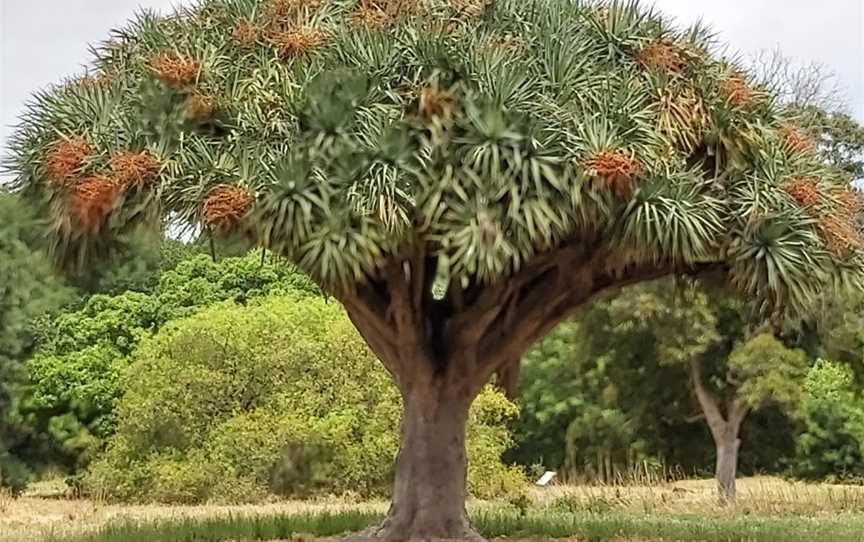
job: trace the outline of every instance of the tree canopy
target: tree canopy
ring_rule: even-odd
[[[604,264],[617,268],[659,260],[679,263],[724,262],[739,288],[771,305],[781,301],[798,308],[830,278],[858,268],[862,238],[852,213],[860,207],[843,176],[825,166],[812,139],[733,63],[712,55],[717,46],[705,28],[675,29],[658,14],[631,3],[538,2],[462,0],[452,2],[249,0],[210,0],[166,19],[145,13],[99,48],[93,73],[38,95],[12,144],[17,184],[47,197],[63,255],[82,259],[97,252],[129,226],[158,212],[220,232],[249,227],[261,242],[286,255],[330,288],[347,288],[378,274],[385,261],[418,244],[452,282],[490,282],[518,271],[539,255],[572,239],[620,255]]]
[[[116,430],[115,405],[125,390],[121,376],[134,359],[133,354],[141,341],[156,333],[167,323],[193,314],[213,304],[227,300],[242,303],[271,294],[282,294],[303,297],[319,295],[319,290],[304,276],[285,263],[263,260],[259,251],[242,258],[226,258],[216,263],[205,255],[191,256],[155,278],[157,284],[151,294],[130,291],[117,295],[96,294],[90,297],[79,307],[73,307],[52,318],[40,318],[34,325],[39,347],[26,365],[30,382],[28,410],[33,425],[49,434],[54,460],[65,467],[84,467],[103,446],[104,440]]]

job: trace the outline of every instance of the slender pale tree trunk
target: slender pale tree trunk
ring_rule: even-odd
[[[715,436],[716,456],[716,466],[715,475],[718,485],[719,494],[722,500],[729,502],[734,502],[736,498],[736,482],[738,458],[738,453],[740,446],[740,440],[738,437],[738,428],[727,423],[720,437]]]
[[[736,486],[738,455],[741,443],[739,438],[740,428],[747,413],[747,408],[738,400],[734,398],[727,403],[725,416],[721,409],[719,399],[705,387],[702,377],[702,368],[699,360],[693,360],[690,366],[692,383],[699,403],[710,429],[715,446],[716,454],[715,477],[717,484],[719,497],[723,503],[734,503],[736,499]]]

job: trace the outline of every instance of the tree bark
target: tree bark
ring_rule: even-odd
[[[715,477],[717,481],[719,494],[722,501],[729,503],[735,502],[736,496],[736,485],[738,454],[740,446],[740,440],[737,436],[737,428],[727,427],[726,432],[719,440],[715,438],[716,452],[716,462]]]
[[[383,524],[352,540],[372,540],[388,542],[423,542],[435,540],[483,541],[482,537],[470,526],[465,507],[467,490],[466,424],[474,394],[469,391],[457,391],[447,384],[444,378],[436,377],[431,382],[417,383],[407,392],[403,391],[404,411],[401,448],[397,460],[391,507]]]
[[[734,503],[736,498],[736,485],[738,454],[741,443],[739,437],[740,428],[747,413],[747,407],[736,399],[730,400],[726,406],[725,417],[721,410],[720,402],[716,396],[706,388],[702,379],[702,369],[700,361],[693,359],[690,365],[691,377],[695,393],[714,440],[716,453],[715,478],[717,482],[719,497],[723,503]]]

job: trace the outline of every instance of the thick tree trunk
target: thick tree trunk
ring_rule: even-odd
[[[467,465],[465,442],[468,415],[473,396],[470,392],[457,393],[444,384],[441,379],[435,379],[432,383],[403,394],[404,412],[401,449],[397,461],[391,508],[383,524],[364,534],[360,539],[379,540],[387,542],[414,542],[438,540],[483,541],[482,537],[471,528],[465,509]]]
[[[510,276],[491,285],[478,281],[451,280],[443,299],[434,295],[432,287],[440,266],[435,252],[429,252],[421,235],[384,266],[368,274],[358,285],[335,292],[362,336],[393,377],[402,394],[405,408],[402,446],[397,462],[392,505],[385,523],[354,539],[381,540],[388,542],[428,542],[434,540],[478,541],[483,539],[471,528],[465,511],[467,463],[465,445],[465,432],[470,404],[483,385],[509,363],[517,363],[528,347],[596,295],[631,284],[676,273],[676,266],[624,261],[609,265],[609,252],[600,238],[576,239],[537,256]],[[518,367],[514,365],[499,375],[504,386],[514,394]],[[702,269],[688,268],[679,272],[696,272]]]
[[[737,431],[730,427],[720,439],[715,439],[716,451],[716,462],[715,477],[717,481],[719,494],[722,501],[729,503],[735,502],[736,496],[736,479],[737,473],[738,453],[740,446],[740,440],[737,436]]]

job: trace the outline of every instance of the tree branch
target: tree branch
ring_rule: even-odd
[[[488,378],[508,360],[519,359],[530,346],[549,332],[562,321],[596,297],[635,284],[675,274],[700,275],[715,272],[724,268],[714,263],[686,266],[663,265],[653,262],[623,265],[610,270],[602,265],[608,260],[608,251],[601,247],[596,247],[586,261],[574,256],[574,252],[564,253],[557,263],[560,272],[555,280],[519,295],[518,302],[512,309],[513,319],[496,319],[483,336],[479,348],[480,378]],[[505,306],[499,301],[499,309]]]
[[[717,398],[705,387],[703,380],[701,361],[697,357],[690,360],[690,372],[693,388],[698,401],[708,423],[710,429],[715,440],[719,440],[726,428],[727,422],[720,409]]]
[[[539,255],[512,276],[482,291],[475,301],[457,317],[455,329],[460,330],[462,340],[467,344],[482,344],[477,350],[482,354],[479,361],[484,374],[494,372],[497,366],[488,371],[488,364],[500,365],[508,362],[492,360],[482,343],[488,341],[489,336],[499,335],[510,329],[521,329],[527,321],[537,320],[535,312],[554,311],[555,307],[546,303],[550,299],[568,295],[574,285],[575,274],[569,274],[578,259],[584,255],[584,243],[573,241],[555,249]],[[519,360],[521,351],[510,358]]]
[[[699,413],[701,414],[696,414],[688,416],[684,418],[683,419],[684,422],[690,424],[698,422],[700,422],[706,419],[704,413]]]
[[[387,304],[375,290],[374,285],[370,283],[359,285],[351,292],[338,292],[333,295],[348,311],[363,319],[364,327],[373,329],[376,334],[392,339],[393,331],[387,323],[386,318],[386,312]]]
[[[384,277],[389,295],[389,303],[386,310],[386,321],[391,323],[395,329],[399,343],[414,342],[419,340],[423,335],[420,323],[422,316],[421,307],[415,306],[415,277],[405,276],[415,273],[411,268],[413,260],[406,260],[398,259],[387,266],[384,271]],[[406,264],[410,267],[406,270]]]
[[[391,375],[398,381],[397,375],[401,372],[401,361],[396,347],[392,330],[381,325],[378,318],[368,307],[354,299],[342,301],[350,320],[363,338]]]
[[[735,431],[737,433],[744,419],[749,412],[749,408],[744,401],[736,397],[729,404],[727,408],[727,414],[728,422]]]

